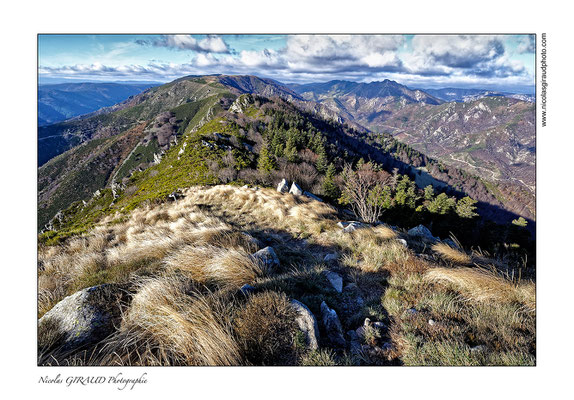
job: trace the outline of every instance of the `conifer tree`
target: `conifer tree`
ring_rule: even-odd
[[[479,215],[475,211],[476,209],[475,204],[478,202],[468,196],[466,196],[458,201],[456,205],[456,214],[462,218],[472,218]]]
[[[334,179],[336,172],[335,166],[331,162],[327,169],[325,178],[323,182],[323,193],[328,197],[335,199],[340,196],[340,191],[337,185],[335,184]]]
[[[267,142],[264,142],[259,155],[258,164],[258,170],[262,172],[267,173],[274,169],[275,169],[275,164],[273,159],[269,151]]]
[[[424,196],[425,200],[429,200],[430,202],[434,196],[434,189],[432,185],[429,185],[424,188]]]

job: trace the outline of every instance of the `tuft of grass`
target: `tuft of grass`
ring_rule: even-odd
[[[295,364],[297,359],[297,353],[295,341],[297,331],[296,312],[285,295],[269,291],[251,295],[244,306],[235,313],[234,326],[244,356],[248,362],[257,365],[286,365]]]
[[[425,275],[425,281],[450,284],[464,296],[469,299],[476,301],[486,302],[491,301],[514,302],[520,302],[530,311],[535,311],[535,286],[531,283],[516,284],[505,279],[498,274],[492,271],[480,268],[460,268],[456,269],[438,268],[432,268]]]
[[[214,246],[187,246],[165,258],[164,262],[168,269],[184,271],[189,273],[191,278],[200,283],[205,284],[212,284],[228,288],[239,288],[245,284],[251,283],[258,277],[264,275],[265,271],[264,266],[256,261],[250,254],[243,250],[221,248]]]
[[[461,251],[451,247],[446,244],[442,243],[437,243],[432,246],[432,250],[436,253],[442,258],[455,264],[468,265],[472,263],[472,258],[467,254]]]
[[[338,365],[335,353],[330,349],[321,349],[314,351],[310,352],[302,357],[301,361],[301,365],[306,366],[334,366]]]
[[[235,339],[229,316],[229,303],[211,293],[201,293],[186,281],[172,277],[163,277],[144,280],[134,297],[117,333],[105,342],[100,357],[90,361],[95,364],[116,365],[242,365],[242,360],[239,346]]]

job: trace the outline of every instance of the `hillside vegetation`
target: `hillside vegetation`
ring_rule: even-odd
[[[188,188],[181,199],[155,206],[138,208],[120,222],[112,217],[106,218],[89,231],[58,246],[41,246],[39,256],[39,316],[45,315],[58,301],[84,288],[110,283],[126,293],[118,305],[122,310],[119,322],[100,340],[75,348],[66,347],[65,331],[57,326],[57,317],[39,320],[39,360],[40,364],[173,365],[294,365],[522,365],[535,363],[534,331],[535,311],[534,285],[524,281],[513,281],[499,272],[498,261],[474,253],[450,249],[458,258],[440,248],[422,253],[415,251],[425,240],[382,225],[362,228],[348,233],[339,228],[337,211],[329,205],[304,197],[265,189],[219,186]],[[290,302],[294,298],[307,306],[319,321],[319,346],[312,349],[306,344]],[[343,342],[333,341],[333,328],[322,317],[322,302],[335,311],[340,321]],[[272,245],[278,259],[278,264],[263,262],[252,253]],[[334,273],[342,278],[342,289],[338,291],[327,278]],[[398,239],[404,237],[409,244],[406,248]]]
[[[528,365],[535,364],[535,249],[529,220],[505,209],[511,190],[435,160],[388,135],[373,133],[303,102],[294,93],[275,82],[254,77],[212,76],[184,78],[148,91],[106,112],[78,121],[80,144],[49,160],[39,168],[39,255],[38,270],[39,364],[60,365]],[[106,118],[111,123],[91,137],[82,129]],[[132,121],[123,128],[116,128],[119,120]]]

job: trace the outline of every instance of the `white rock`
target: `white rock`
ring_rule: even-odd
[[[336,347],[345,347],[346,343],[342,331],[342,327],[339,319],[335,310],[329,308],[324,300],[321,304],[322,321],[325,328],[325,332],[327,333],[327,338],[330,344]]]
[[[265,267],[271,270],[280,265],[280,262],[273,248],[269,246],[258,251],[252,255],[255,259],[260,261]]]
[[[436,241],[438,239],[434,237],[428,228],[427,228],[423,225],[417,225],[419,226],[413,228],[408,231],[408,235],[412,236],[423,237],[427,238],[428,239]]]
[[[289,191],[289,193],[293,194],[294,195],[303,195],[303,190],[294,182],[293,182]]]
[[[277,189],[277,191],[283,193],[287,193],[289,190],[288,182],[286,179],[282,179],[282,181],[278,184]]]

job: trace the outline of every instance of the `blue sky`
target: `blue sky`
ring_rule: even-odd
[[[38,41],[40,83],[66,80],[85,81],[152,81],[167,82],[182,76],[194,74],[250,74],[272,78],[285,83],[322,82],[335,79],[364,82],[391,79],[412,87],[427,88],[450,87],[473,87],[500,90],[528,91],[534,87],[534,35],[261,35],[40,35]]]

